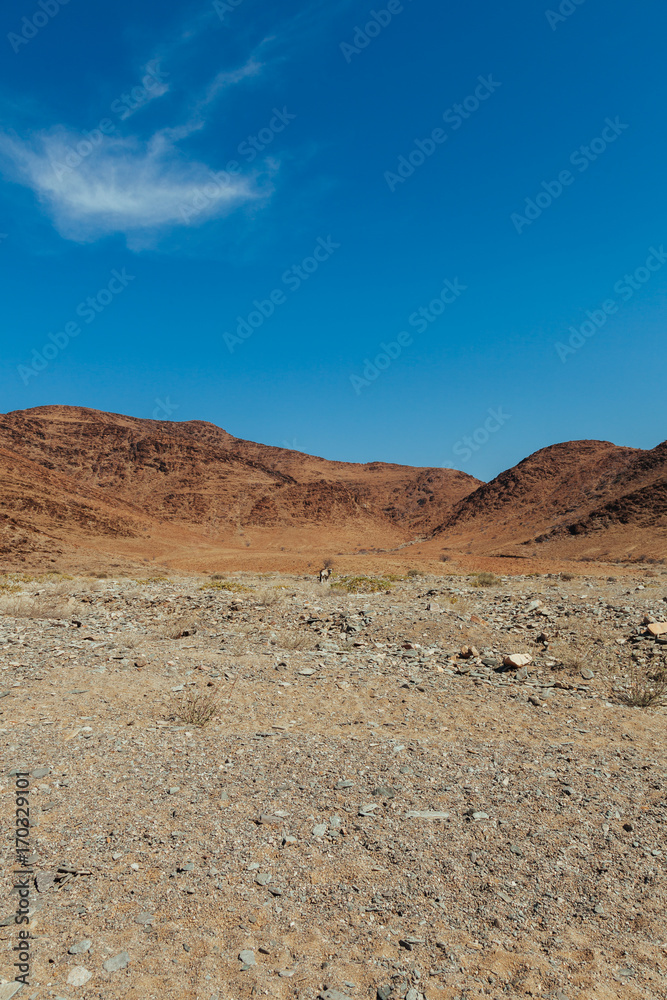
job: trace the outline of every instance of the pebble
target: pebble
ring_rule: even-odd
[[[143,926],[153,924],[155,921],[155,916],[148,912],[141,912],[135,919],[135,923]]]
[[[103,966],[104,970],[110,973],[121,970],[127,966],[130,960],[129,954],[125,951],[121,951],[121,952],[104,962]]]
[[[254,951],[250,950],[243,950],[239,953],[238,957],[245,967],[248,968],[256,965],[256,961]]]
[[[450,816],[449,812],[427,811],[421,811],[411,810],[405,813],[406,818],[412,818],[430,820],[447,820]]]
[[[84,967],[78,966],[74,966],[69,973],[67,977],[67,983],[72,986],[78,987],[83,986],[91,980],[93,974]]]
[[[92,939],[84,939],[72,945],[69,949],[67,953],[74,955],[82,954],[88,952],[92,946]]]
[[[312,831],[313,836],[318,837],[322,837],[326,834],[327,830],[327,824],[317,824]]]

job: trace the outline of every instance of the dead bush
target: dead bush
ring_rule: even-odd
[[[312,637],[305,633],[295,632],[291,632],[282,635],[278,637],[278,644],[279,648],[289,651],[294,651],[305,650],[313,648],[313,642]]]
[[[630,665],[629,674],[629,681],[625,690],[619,693],[619,700],[628,705],[642,708],[657,707],[667,701],[667,668],[664,663],[652,669],[632,661]]]
[[[167,718],[172,721],[178,721],[184,724],[202,728],[212,721],[219,712],[221,707],[221,702],[217,687],[207,688],[191,687],[183,691],[176,693],[172,703],[168,711]]]
[[[39,619],[60,619],[68,617],[71,612],[71,604],[60,595],[48,594],[39,594],[34,597],[20,596],[0,599],[0,613],[9,617]]]

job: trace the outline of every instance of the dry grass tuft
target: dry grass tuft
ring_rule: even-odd
[[[642,708],[657,707],[667,702],[667,667],[663,664],[651,671],[632,661],[629,673],[629,683],[626,690],[619,694],[620,700],[629,706]]]
[[[275,588],[263,588],[256,593],[256,603],[265,606],[273,606],[282,602],[285,595]]]
[[[290,651],[295,651],[312,649],[314,645],[313,638],[309,635],[305,633],[295,632],[290,632],[278,636],[278,648]]]
[[[222,580],[218,579],[219,574],[215,574],[212,582],[202,585],[199,589],[203,591],[208,590],[214,590],[231,592],[252,593],[252,588],[238,582]]]
[[[209,724],[220,712],[221,702],[217,688],[202,688],[192,687],[187,690],[177,693],[167,715],[168,720],[179,721],[186,725],[202,728]]]
[[[347,593],[370,593],[383,592],[388,593],[391,589],[392,578],[386,577],[347,576],[334,580],[330,589],[341,591]],[[394,580],[401,579],[394,576]]]
[[[14,597],[0,598],[0,614],[10,617],[37,619],[60,619],[68,617],[71,612],[70,601],[64,600],[60,594],[40,594],[33,598],[25,597]]]
[[[488,587],[496,585],[501,582],[492,572],[481,572],[472,576],[470,580],[471,585],[476,588]]]

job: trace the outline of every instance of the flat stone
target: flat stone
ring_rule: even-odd
[[[321,837],[325,835],[327,831],[327,824],[317,824],[312,831],[313,836],[317,837]]]
[[[84,939],[72,945],[69,949],[67,953],[74,955],[83,954],[89,951],[92,946],[92,939]]]
[[[32,777],[37,778],[42,778],[46,776],[51,773],[51,767],[41,767],[32,771]]]
[[[55,881],[55,873],[42,872],[37,875],[35,881],[36,887],[38,892],[41,893],[48,891],[48,889],[52,887]]]
[[[653,636],[659,636],[667,634],[667,622],[657,622],[647,625],[646,633]]]
[[[141,912],[135,919],[135,923],[144,926],[153,924],[155,921],[155,916],[149,912]]]
[[[321,1000],[351,1000],[348,994],[346,994],[336,989],[327,989],[318,994]]]
[[[67,983],[72,986],[78,987],[83,986],[92,978],[92,973],[84,967],[76,966],[69,972],[67,979]]]
[[[504,656],[503,661],[504,666],[511,668],[519,668],[524,667],[531,663],[533,658],[530,654],[524,653],[515,653]]]
[[[268,885],[272,878],[272,875],[268,873],[258,873],[255,879],[256,884],[264,886]]]
[[[127,966],[130,960],[130,955],[125,951],[123,951],[104,962],[103,966],[104,970],[110,973],[121,970]]]
[[[585,668],[581,670],[581,678],[588,680],[592,680],[595,676],[593,671],[589,668]]]
[[[23,988],[23,984],[19,982],[10,982],[5,984],[0,985],[0,1000],[10,1000]]]
[[[239,960],[247,967],[250,967],[256,965],[256,961],[254,951],[250,950],[242,950],[238,956]]]
[[[428,820],[448,820],[450,815],[449,812],[427,811],[422,811],[410,810],[404,815],[408,818],[412,818]]]

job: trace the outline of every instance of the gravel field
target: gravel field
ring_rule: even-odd
[[[286,1000],[451,1000],[532,996],[568,1000],[667,997],[665,709],[657,697],[667,658],[667,574],[602,580],[589,578],[414,576],[318,584],[312,577],[240,574],[226,578],[119,579],[7,578],[0,586],[0,732],[2,736],[2,850],[0,1000],[13,996],[18,892],[13,889],[16,770],[30,773],[30,981],[16,997],[232,1000],[265,996]]]

